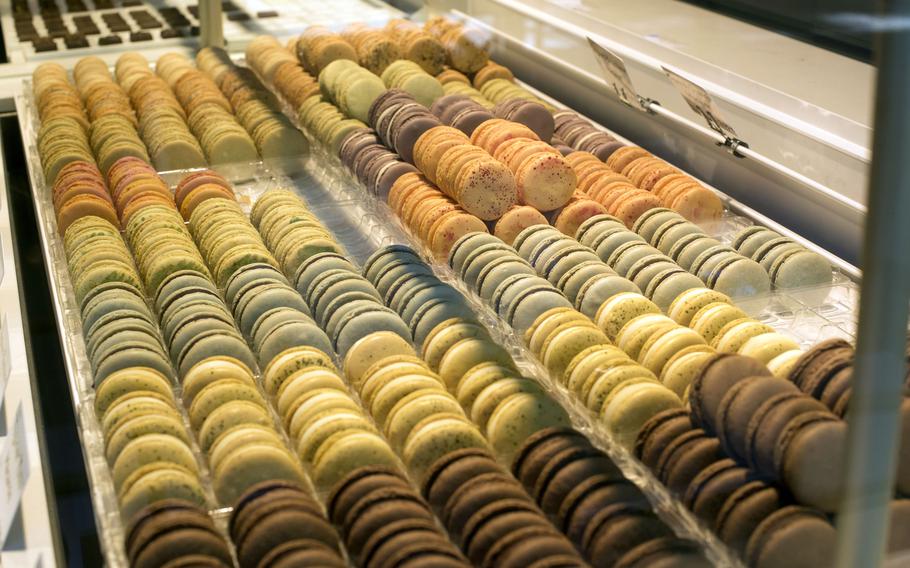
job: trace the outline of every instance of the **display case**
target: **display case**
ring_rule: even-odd
[[[36,99],[34,71],[42,61],[59,61],[83,98],[90,89],[72,74],[73,66],[88,54],[98,55],[109,68],[110,89],[123,89],[128,110],[139,112],[133,137],[150,152],[140,159],[167,192],[186,243],[168,251],[190,250],[202,264],[181,271],[194,271],[208,279],[230,330],[258,358],[248,364],[252,393],[241,394],[263,402],[266,428],[274,428],[280,448],[295,459],[302,474],[300,486],[315,501],[317,515],[335,522],[341,544],[337,561],[354,566],[365,562],[361,548],[352,542],[349,520],[343,522],[334,513],[338,489],[323,485],[318,461],[332,444],[321,441],[315,456],[304,451],[299,431],[292,429],[286,403],[270,388],[274,358],[261,356],[264,340],[245,330],[242,307],[233,301],[218,243],[228,239],[205,235],[195,224],[184,191],[205,165],[218,174],[229,200],[237,202],[237,224],[242,227],[219,230],[242,231],[261,247],[279,278],[300,294],[273,309],[298,309],[331,343],[325,369],[338,368],[339,383],[354,406],[351,411],[364,415],[369,433],[375,432],[383,448],[392,447],[390,462],[352,451],[358,467],[375,466],[375,461],[402,473],[407,491],[421,493],[433,509],[433,525],[454,552],[420,551],[417,555],[450,554],[453,563],[497,565],[484,555],[478,557],[449,510],[437,507],[429,490],[434,475],[417,468],[414,446],[393,443],[397,436],[386,422],[394,411],[374,401],[352,370],[348,354],[354,347],[341,339],[339,328],[348,320],[332,321],[332,310],[344,312],[343,301],[329,307],[318,302],[320,293],[298,284],[308,256],[341,250],[365,289],[350,293],[349,302],[372,302],[404,323],[407,347],[397,355],[419,360],[446,380],[444,371],[431,365],[427,345],[434,334],[419,332],[424,310],[450,302],[463,320],[447,324],[476,326],[478,336],[488,338],[509,360],[510,371],[497,380],[514,381],[485,414],[460,398],[457,379],[442,390],[465,409],[450,412],[482,435],[476,446],[490,453],[531,504],[534,514],[555,525],[553,539],[568,539],[567,566],[598,562],[592,543],[600,532],[583,542],[581,534],[610,503],[589,512],[589,517],[569,527],[575,504],[569,503],[569,487],[556,505],[543,488],[527,484],[521,476],[520,457],[532,453],[539,439],[534,436],[550,427],[572,427],[591,445],[590,454],[613,464],[609,483],[622,482],[645,497],[638,506],[660,528],[648,537],[668,548],[657,553],[638,548],[636,554],[677,554],[679,558],[717,566],[766,566],[773,545],[751,534],[767,532],[783,538],[804,539],[807,554],[815,554],[818,542],[831,544],[819,556],[833,562],[835,549],[841,554],[840,565],[848,566],[847,557],[857,561],[873,558],[884,566],[900,566],[910,561],[910,547],[905,532],[910,531],[909,500],[891,487],[875,487],[876,502],[863,501],[869,483],[893,480],[897,468],[906,481],[908,441],[898,442],[900,429],[905,434],[910,423],[908,404],[896,412],[894,401],[908,396],[905,369],[900,369],[902,388],[897,388],[896,375],[883,382],[880,389],[859,383],[870,371],[897,374],[896,358],[905,366],[904,337],[894,337],[894,329],[904,333],[906,322],[896,326],[896,319],[906,318],[906,310],[893,310],[887,353],[870,355],[869,340],[863,345],[863,337],[883,338],[879,302],[868,298],[869,280],[881,296],[906,302],[906,293],[893,283],[901,283],[906,272],[893,250],[878,255],[870,271],[869,258],[862,258],[866,212],[886,218],[880,203],[867,197],[871,167],[875,69],[868,64],[681,2],[657,2],[653,10],[611,2],[558,2],[549,0],[430,0],[421,6],[364,1],[271,3],[239,10],[272,19],[272,10],[281,26],[257,25],[230,16],[239,11],[229,4],[223,29],[209,26],[208,16],[221,11],[202,1],[195,12],[185,5],[176,9],[192,11],[190,27],[200,26],[200,43],[217,47],[224,39],[229,57],[194,60],[181,73],[198,72],[212,97],[222,97],[239,132],[248,134],[260,156],[266,155],[265,136],[250,117],[237,111],[249,100],[233,96],[244,88],[247,95],[271,112],[271,119],[289,131],[302,130],[306,154],[214,163],[214,140],[203,134],[204,126],[187,118],[193,113],[192,97],[156,65],[163,54],[176,51],[193,58],[197,40],[169,38],[163,44],[96,45],[68,49],[64,57],[10,40],[18,33],[20,42],[25,20],[13,17],[19,4],[0,6],[6,46],[13,64],[0,68],[0,85],[8,86],[3,104],[15,108],[24,149],[24,163],[7,164],[4,173],[27,172],[55,325],[75,420],[73,426],[81,443],[98,539],[106,566],[127,566],[144,552],[135,545],[137,523],[141,525],[143,516],[124,504],[127,481],[111,456],[111,426],[99,401],[97,343],[85,338],[85,283],[70,276],[78,272],[61,217],[62,190],[49,177],[44,125],[51,121],[44,115],[46,103]],[[452,172],[450,183],[443,180],[442,168],[428,174],[429,141],[418,151],[418,135],[407,145],[403,124],[365,113],[377,104],[367,104],[360,113],[358,95],[371,89],[376,76],[382,92],[399,85],[408,95],[424,96],[423,87],[417,88],[404,82],[406,76],[429,76],[440,87],[424,107],[413,114],[435,122],[418,134],[447,125],[462,131],[457,120],[446,122],[444,107],[429,105],[442,97],[461,92],[444,90],[443,72],[436,79],[424,71],[401,71],[397,78],[372,68],[353,35],[335,35],[356,21],[374,30],[385,29],[388,41],[404,41],[384,27],[388,21],[407,16],[419,24],[443,20],[455,22],[464,35],[445,36],[450,30],[429,33],[446,49],[447,64],[456,65],[459,49],[468,51],[481,46],[504,69],[516,97],[545,109],[557,130],[551,146],[549,137],[513,133],[499,137],[492,127],[486,137],[474,135],[457,144],[473,145],[511,179],[513,175],[523,201],[511,205],[536,209],[544,224],[554,226],[535,249],[524,251],[520,243],[536,238],[530,222],[514,241],[489,243],[476,238],[467,259],[481,258],[480,252],[503,250],[531,273],[512,279],[536,278],[534,287],[510,300],[507,292],[485,291],[457,249],[472,238],[457,232],[445,248],[432,230],[443,216],[471,217],[479,231],[499,235],[502,213],[486,216],[474,212],[463,189],[470,176]],[[6,384],[4,438],[0,438],[0,472],[12,512],[9,520],[0,517],[0,538],[10,532],[1,559],[13,566],[63,565],[59,531],[66,541],[67,526],[59,526],[48,468],[39,395],[42,377],[34,375],[29,364],[29,322],[22,320],[15,238],[11,229],[7,194],[0,194],[0,245],[4,254],[0,295],[3,295],[3,317],[0,318],[0,387]],[[123,223],[119,238],[130,262],[136,262],[136,288],[158,335],[166,370],[176,377],[163,395],[174,404],[174,416],[201,490],[199,509],[211,522],[210,530],[224,544],[227,555],[219,561],[246,566],[251,547],[235,524],[245,507],[275,488],[261,488],[237,501],[237,494],[227,499],[222,480],[225,455],[216,460],[183,380],[190,372],[183,368],[184,350],[170,352],[173,337],[164,310],[160,310],[159,285],[149,281],[155,277],[147,253],[155,245],[144,243],[130,229],[128,199],[114,193],[109,198],[114,220]],[[757,420],[759,403],[749,403],[742,420],[729,402],[714,401],[719,418],[706,420],[704,394],[685,387],[696,377],[707,382],[709,363],[697,370],[676,391],[666,370],[685,354],[711,353],[712,361],[740,358],[758,361],[755,369],[738,378],[763,376],[769,390],[756,396],[775,396],[779,392],[807,399],[816,418],[834,430],[832,444],[819,443],[817,451],[840,460],[832,470],[815,464],[797,463],[797,449],[771,449],[774,464],[763,466],[749,440],[760,436],[755,426],[747,434],[729,434],[711,420],[742,424],[743,429]],[[177,115],[184,115],[184,128],[208,161],[199,167],[172,169],[154,165],[160,157],[121,66],[121,54],[138,50],[151,65],[139,66],[141,75],[159,76],[155,89],[169,89]],[[650,182],[645,182],[647,172],[618,167],[608,175],[625,176],[623,191],[643,192],[656,201],[633,215],[618,205],[626,197],[596,197],[581,182],[585,168],[570,158],[587,152],[559,129],[560,115],[584,123],[586,136],[605,136],[617,148],[642,150],[649,168],[668,168]],[[648,410],[630,435],[610,422],[624,408],[612,399],[614,407],[607,409],[612,392],[630,380],[646,384],[644,391],[658,384],[673,395],[674,402],[664,412],[686,414],[693,443],[672,459],[663,457],[659,464],[642,457],[649,436],[662,427],[661,422],[647,421],[661,412]],[[755,505],[760,515],[734,510],[739,504],[718,503],[718,514],[747,516],[741,523],[748,531],[711,521],[695,506],[692,488],[701,465],[710,466],[725,459],[747,476],[728,492],[759,482],[758,491],[774,491],[774,505]],[[292,253],[263,223],[257,203],[288,189],[302,200],[300,205],[282,201],[277,207],[300,207],[293,210],[321,228],[313,229],[331,243],[316,252],[299,252],[306,257],[290,270],[285,259]],[[494,151],[512,138],[525,139],[532,149],[520,150],[514,143],[513,154],[529,151],[521,160],[543,153],[560,158],[575,180],[569,196],[555,208],[530,206],[528,172],[509,162],[511,155]],[[573,355],[561,365],[546,347],[558,341],[549,334],[546,343],[532,339],[548,316],[547,310],[524,322],[517,308],[528,296],[554,293],[558,308],[578,315],[598,336],[581,347],[567,346]],[[325,26],[323,34],[358,47],[353,52],[363,67],[331,78],[314,73],[295,41],[309,26]],[[553,415],[541,419],[543,426],[526,432],[531,444],[499,445],[493,417],[505,400],[518,400],[519,395],[554,402]],[[369,281],[371,268],[385,255],[414,255],[404,263],[412,267],[415,280],[434,278],[426,307],[397,302],[377,280]],[[571,382],[569,360],[585,361],[582,351],[615,349],[623,358],[623,366],[643,369],[611,385],[598,403],[591,403],[594,384],[608,384],[604,376],[613,370],[606,362],[590,370],[585,389]],[[635,319],[610,311],[612,293],[596,300],[582,301],[596,281],[608,276],[623,282],[615,292],[635,295],[636,306],[645,306],[637,317],[662,318],[660,332],[643,327],[639,344],[629,338],[635,330],[624,325]],[[259,35],[275,36],[277,41],[257,40],[261,52],[282,52],[276,61],[292,61],[296,71],[315,75],[307,86],[313,98],[322,97],[320,110],[328,118],[316,119],[313,104],[300,103],[290,96],[297,93],[279,81],[252,40]],[[599,247],[606,239],[595,241],[585,231],[606,231],[605,223],[617,223],[609,232],[654,251],[655,259],[625,267],[618,247],[604,254]],[[685,210],[676,195],[666,196],[656,187],[661,177],[678,176],[686,180],[679,193],[693,184],[718,213],[710,218],[700,217],[702,209]],[[552,273],[563,245],[597,273],[572,293]],[[478,72],[484,67],[462,70],[472,97],[489,98],[485,112],[501,122],[523,123],[523,133],[537,124],[514,117],[493,91],[481,89]],[[682,298],[689,289],[699,292],[733,314],[715,329],[697,325],[692,315],[702,312],[703,304],[684,315]],[[356,139],[355,126],[372,126],[380,132],[371,150],[385,165],[369,173],[366,163],[344,153],[345,145]],[[844,477],[838,488],[851,498],[847,508],[832,506],[829,498],[814,493],[815,486],[827,484],[810,482],[808,489],[799,476],[804,470]],[[723,271],[735,262],[759,266],[765,287],[744,292],[742,285],[721,280]],[[717,445],[710,457],[698,458],[683,483],[669,476],[677,462],[696,455],[696,439]],[[812,269],[822,264],[822,280],[808,277],[802,268],[786,285],[784,257],[803,254]],[[813,369],[820,378],[813,384],[799,374],[817,362],[812,357],[837,348],[842,358],[834,362],[837,369]],[[674,274],[699,280],[666,300],[660,299],[660,284]],[[587,201],[596,213],[585,214],[571,229],[565,229],[570,202]],[[775,522],[789,515],[807,524],[807,537],[784,532]],[[687,338],[658,358],[656,343],[664,333]],[[103,142],[91,138],[89,152],[104,170],[114,169],[102,159]],[[700,239],[710,240],[711,251],[707,247],[685,263],[686,246]],[[416,176],[428,187],[406,191],[397,185],[405,175]],[[104,14],[132,9],[129,5],[104,8],[94,5],[97,16],[108,22]],[[825,393],[841,370],[843,386],[830,401]],[[381,177],[393,164],[402,172],[383,187]],[[635,547],[603,545],[617,559]],[[372,554],[398,537],[398,532],[384,533]],[[887,444],[873,447],[861,446],[880,431]],[[786,245],[790,253],[770,259],[771,245]],[[667,262],[667,274],[647,272],[650,263]],[[288,542],[278,541],[270,550],[298,553]],[[614,162],[591,151],[598,168],[608,168]],[[679,230],[678,241],[686,241],[677,246],[659,235]],[[869,458],[868,467],[846,462],[845,456]],[[670,216],[649,230],[646,220],[661,214]],[[722,252],[726,260],[709,270],[710,258]],[[737,325],[750,328],[741,340],[730,331]],[[113,193],[114,182],[102,176],[102,187]],[[794,454],[792,472],[779,462]],[[873,534],[862,536],[860,524],[868,522]],[[792,446],[797,433],[777,437]],[[92,111],[84,115],[90,125],[100,122]],[[749,235],[763,235],[750,252]],[[769,342],[767,349],[750,340],[762,336]],[[576,333],[567,319],[558,330]],[[78,25],[73,15],[64,17],[64,25]],[[389,96],[379,92],[371,95],[370,103]],[[882,507],[894,511],[890,526]],[[530,546],[537,546],[539,535],[530,533]],[[666,440],[666,455],[671,441],[682,447],[690,442]],[[795,551],[794,539],[779,550]],[[507,262],[484,257],[492,266]],[[288,240],[304,235],[288,230]],[[534,421],[521,414],[517,424]],[[550,466],[552,479],[562,466]],[[543,263],[542,255],[552,254],[552,262]],[[383,354],[370,352],[368,358],[381,359]],[[498,191],[501,188],[483,185],[484,191]],[[421,105],[406,97],[404,105]],[[434,214],[434,207],[451,208]],[[892,352],[899,338],[900,353]],[[409,15],[399,9],[418,9]],[[588,498],[587,488],[577,502]],[[548,177],[547,185],[561,181]],[[590,473],[605,476],[605,470]]]

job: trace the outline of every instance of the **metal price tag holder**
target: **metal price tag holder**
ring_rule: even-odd
[[[636,91],[623,61],[618,55],[587,37],[590,46],[603,72],[604,79],[620,100],[629,107],[658,116],[711,137],[721,147],[726,148],[734,157],[750,159],[773,171],[796,181],[848,207],[863,212],[867,211],[864,205],[838,193],[750,148],[747,142],[739,138],[735,130],[722,116],[717,106],[706,90],[689,79],[665,67],[661,67],[692,110],[704,119],[708,129],[664,107],[657,100],[641,95]]]
[[[603,72],[605,80],[609,83],[621,101],[627,105],[638,110],[652,112],[651,105],[658,104],[655,100],[644,97],[636,92],[623,60],[616,54],[587,37],[588,42]]]
[[[741,140],[733,128],[722,117],[719,109],[705,89],[678,73],[662,65],[663,70],[677,90],[693,111],[702,117],[710,128],[724,137],[724,146],[728,147],[732,154],[739,157],[744,157],[737,152],[741,148],[748,148],[748,144]]]

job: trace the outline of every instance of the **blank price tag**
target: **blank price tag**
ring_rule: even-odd
[[[589,37],[587,39],[603,72],[605,80],[613,89],[622,102],[634,108],[641,110],[646,110],[641,101],[640,97],[635,90],[624,63],[620,57],[597,43]]]
[[[737,138],[735,130],[721,117],[720,112],[713,100],[705,89],[690,80],[667,68],[662,67],[665,73],[693,111],[702,116],[710,128],[727,138]]]
[[[14,423],[10,434],[6,439],[6,443],[0,455],[0,543],[5,542],[13,521],[20,506],[23,493],[28,477],[29,469],[27,444],[23,410],[20,402],[16,411]]]

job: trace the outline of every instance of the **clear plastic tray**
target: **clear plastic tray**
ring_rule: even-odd
[[[641,463],[612,441],[606,429],[566,392],[531,354],[507,324],[459,281],[446,264],[435,262],[423,246],[411,236],[387,205],[370,196],[362,185],[344,169],[337,157],[326,152],[316,141],[311,139],[312,155],[307,158],[233,165],[216,169],[233,182],[240,201],[249,207],[261,193],[278,186],[296,190],[307,202],[310,209],[328,227],[357,263],[362,263],[376,248],[393,243],[406,243],[423,252],[437,274],[466,295],[482,321],[501,344],[507,346],[524,373],[539,380],[570,412],[574,424],[612,457],[628,477],[645,491],[657,510],[678,534],[704,542],[711,560],[721,566],[740,566],[730,551],[681,504]],[[81,331],[80,315],[71,284],[47,186],[42,173],[36,147],[38,120],[28,80],[16,102],[28,164],[41,239],[73,403],[87,467],[100,539],[108,566],[126,566],[123,542],[124,530],[103,449],[103,439],[94,407],[91,372]],[[805,348],[827,337],[854,338],[859,287],[849,271],[836,269],[833,285],[818,288],[780,291],[738,303],[747,312],[800,342]],[[735,232],[757,220],[785,234],[793,236],[739,204],[726,200],[730,211],[716,227],[714,236],[729,241]],[[211,509],[222,530],[226,530],[227,509]],[[202,454],[194,444],[204,483],[211,481]],[[162,176],[173,186],[185,172],[162,172]],[[835,266],[849,266],[826,254]]]

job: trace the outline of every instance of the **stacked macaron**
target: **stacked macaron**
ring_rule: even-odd
[[[60,169],[53,184],[51,193],[58,230],[61,235],[65,234],[70,225],[82,217],[93,216],[104,220],[116,227],[119,227],[119,219],[101,173],[93,161],[70,161]]]
[[[381,77],[386,86],[390,89],[400,89],[412,95],[416,101],[427,107],[431,106],[434,101],[445,94],[442,85],[434,76],[427,73],[420,65],[408,59],[399,59],[389,64],[382,73]]]
[[[761,265],[769,274],[773,285],[777,288],[792,288],[829,285],[834,277],[830,263],[821,255],[807,249],[793,240],[764,227],[753,226],[744,229],[735,236],[731,246],[744,256],[750,257]]]
[[[278,100],[260,81],[252,70],[235,66],[228,58],[227,63],[219,64],[216,71],[208,71],[211,77],[217,77],[216,83],[225,97],[229,100],[235,117],[255,143],[260,156],[264,159],[301,156],[307,152],[308,144],[304,136],[280,110]],[[204,68],[205,50],[197,54],[197,62],[200,68]]]
[[[446,50],[440,42],[417,24],[409,20],[396,18],[388,21],[384,29],[394,40],[398,44],[399,52],[403,58],[415,62],[427,73],[434,76],[443,71],[446,60]]]
[[[475,88],[468,82],[466,77],[460,76],[466,80],[451,79],[451,75],[446,75],[446,73],[459,73],[453,70],[447,70],[436,77],[440,82],[446,95],[463,95],[487,109],[491,109],[495,104],[486,98],[479,90]],[[448,79],[445,83],[439,78]]]
[[[605,163],[611,171],[626,176],[635,186],[653,193],[663,205],[678,212],[687,219],[696,222],[709,222],[718,220],[723,213],[723,204],[718,196],[695,179],[681,172],[667,162],[652,155],[644,149],[634,146],[627,146],[614,151]]]
[[[463,568],[469,566],[462,555],[442,533],[428,505],[397,469],[378,466],[361,467],[338,483],[327,499],[328,514],[341,533],[351,560],[358,566],[430,566],[444,568]]]
[[[319,85],[323,95],[332,102],[346,115],[364,123],[369,120],[369,111],[374,101],[387,89],[381,78],[353,61],[346,59],[339,59],[326,66],[319,74]]]
[[[852,393],[853,371],[855,352],[854,347],[844,339],[829,339],[815,345],[804,353],[795,361],[785,376],[802,391],[819,400],[840,417],[845,417]]]
[[[544,225],[530,227],[518,234],[510,247],[506,248],[526,262],[551,284],[559,289],[571,301],[574,308],[590,318],[594,317],[603,302],[611,296],[620,292],[633,292],[640,293],[640,288],[628,279],[618,275],[612,268],[598,260],[593,250],[553,227]]]
[[[89,56],[79,59],[73,69],[73,77],[88,114],[90,121],[94,122],[102,117],[110,115],[118,115],[134,126],[138,125],[136,118],[130,106],[128,98],[122,89],[117,85],[109,71],[106,63],[98,57]]]
[[[647,242],[624,247],[644,247],[649,243],[690,273],[699,277],[708,287],[735,298],[766,294],[770,289],[770,279],[765,268],[758,263],[705,233],[699,226],[685,218],[680,213],[663,208],[653,208],[640,215],[632,228],[637,233]],[[617,249],[613,254],[619,254]]]
[[[186,114],[167,83],[153,73],[144,57],[138,53],[130,52],[118,57],[115,69],[117,79],[121,86],[130,96],[130,100],[139,120],[139,133],[145,143],[156,169],[160,171],[167,171],[203,167],[206,163],[204,154],[196,138],[192,135],[186,122]]]
[[[714,348],[719,352],[728,353],[736,353],[754,358],[765,364],[775,377],[786,377],[802,353],[799,344],[793,339],[750,317],[734,305],[727,296],[706,288],[695,288],[681,293],[673,302],[666,313],[679,324],[688,326],[699,334]]]
[[[376,131],[387,147],[395,150],[406,162],[414,163],[414,150],[416,142],[426,131],[440,124],[438,119],[423,105],[417,102],[412,95],[399,89],[389,89],[378,96],[368,110],[367,117],[370,124]]]
[[[486,65],[474,73],[472,80],[472,85],[477,89],[482,88],[484,84],[493,79],[501,79],[514,82],[514,76],[509,68],[489,60]]]
[[[662,369],[651,365],[657,372],[633,362],[639,352],[628,354],[612,345],[610,338],[590,320],[605,299],[635,287],[629,281],[603,271],[580,275],[589,279],[581,286],[574,282],[572,269],[585,262],[578,253],[586,253],[590,259],[595,258],[592,251],[575,243],[575,250],[561,253],[563,245],[551,247],[553,243],[571,243],[550,227],[545,234],[556,238],[541,238],[537,227],[525,231],[516,241],[519,251],[533,250],[530,263],[509,247],[493,237],[480,234],[466,236],[456,244],[450,257],[450,266],[523,336],[526,344],[558,381],[565,385],[602,419],[620,443],[630,445],[645,419],[664,409],[681,405],[679,397],[657,379]],[[580,305],[592,314],[588,317],[574,309],[564,294],[539,273],[563,282],[567,289],[581,289],[576,301],[591,295],[590,309],[584,300]],[[673,345],[659,345],[648,361],[664,362],[675,353]],[[610,360],[617,370],[602,376],[594,372],[597,365]]]
[[[391,135],[393,143],[403,159],[413,162],[440,190],[470,213],[484,220],[496,220],[516,203],[517,197],[515,178],[509,169],[483,149],[472,144],[465,134],[456,129],[440,125],[435,117],[427,112],[415,110],[415,121],[419,121],[429,127],[422,130],[412,141],[409,136],[411,132],[406,122],[396,136],[394,128],[397,121],[392,118],[390,128],[382,128],[386,125],[384,107],[399,108],[418,104],[405,102],[391,102],[387,99],[380,98],[377,102],[375,115],[379,116],[374,126],[378,124],[378,134],[388,143],[388,139],[383,136],[384,132]]]
[[[621,219],[630,228],[637,219],[647,211],[660,206],[661,200],[648,191],[637,187],[625,176],[613,172],[594,155],[586,152],[571,152],[566,157],[567,162],[571,164],[578,178],[578,189],[604,206],[610,214]]]
[[[424,176],[412,171],[401,176],[393,183],[388,195],[388,205],[411,232],[426,245],[437,258],[444,258],[457,240],[463,235],[473,232],[487,232],[487,227],[481,219],[467,211],[462,205],[437,189]]]
[[[254,485],[238,498],[231,513],[229,524],[229,532],[237,548],[237,556],[240,567],[271,566],[320,566],[328,568],[341,568],[348,566],[341,555],[338,535],[326,518],[320,505],[311,494],[294,484],[272,480]]]
[[[390,63],[401,58],[398,42],[394,38],[385,33],[380,29],[372,29],[364,24],[354,23],[342,30],[341,35],[357,52],[357,61],[364,67],[376,75],[381,75]]]
[[[399,459],[351,394],[327,354],[310,347],[298,347],[286,350],[273,360],[263,373],[264,386],[300,460],[304,463],[317,490],[324,493],[333,489],[351,473],[365,466],[383,466],[397,470],[401,467]]]
[[[467,86],[471,86],[472,84],[470,79],[463,73],[455,69],[448,67],[446,67],[443,71],[436,75],[437,80],[444,86],[450,83],[460,83]]]
[[[375,333],[361,338],[362,351],[350,354],[346,361],[345,372],[366,408],[395,451],[399,453],[411,476],[418,484],[422,484],[428,475],[430,466],[439,458],[452,451],[463,448],[476,448],[488,451],[489,447],[481,431],[465,414],[454,397],[447,390],[444,378],[431,371],[408,344],[399,337],[388,333]],[[370,353],[365,350],[369,347],[377,350]]]
[[[64,248],[76,301],[79,305],[87,355],[91,364],[95,383],[100,384],[113,374],[130,367],[146,367],[165,377],[173,377],[173,372],[154,318],[144,300],[141,281],[127,248],[117,228],[102,218],[86,215],[72,223],[63,236]]]
[[[431,112],[444,124],[458,129],[469,137],[481,123],[494,118],[493,113],[486,107],[464,94],[447,94],[435,101],[430,108]]]
[[[41,122],[37,136],[37,147],[46,181],[53,184],[62,167],[73,161],[92,162],[93,156],[87,133],[89,123],[78,92],[69,80],[65,68],[55,63],[45,63],[38,66],[32,74],[32,88],[39,118]]]
[[[255,205],[250,218],[262,235],[267,246],[278,256],[285,275],[291,280],[306,303],[315,320],[327,333],[332,347],[343,360],[360,338],[376,331],[390,331],[410,342],[410,330],[394,312],[382,305],[381,299],[371,284],[357,273],[355,268],[342,256],[343,250],[307,210],[297,195],[287,190],[274,190],[262,195]]]
[[[187,72],[193,69],[192,65],[188,57],[182,53],[176,52],[171,52],[161,55],[155,62],[155,73],[164,80],[173,91],[178,80]]]
[[[247,63],[261,76],[265,78],[290,105],[296,111],[305,100],[319,94],[319,86],[315,78],[303,69],[295,56],[288,50],[279,44],[273,36],[260,36],[248,45],[246,52]]]
[[[797,502],[828,512],[836,511],[842,498],[845,480],[847,424],[814,398],[802,392],[790,381],[773,376],[761,362],[741,355],[719,354],[708,361],[692,383],[689,396],[692,428],[700,428],[705,436],[717,437],[725,453],[768,479],[781,483]]]
[[[353,131],[363,129],[367,127],[365,123],[359,120],[347,117],[333,104],[324,100],[321,96],[311,96],[298,107],[298,119],[300,126],[335,153],[339,152],[342,141]]]
[[[295,55],[288,50],[274,36],[262,35],[253,39],[247,46],[245,52],[246,63],[258,72],[268,84],[273,84],[275,80],[280,74],[279,69],[286,69],[299,68],[299,64]],[[283,67],[289,63],[294,66]]]
[[[125,519],[130,519],[147,504],[166,499],[178,499],[191,506],[208,504],[200,481],[196,458],[190,448],[188,434],[177,408],[172,389],[173,372],[164,350],[160,332],[140,290],[141,285],[129,258],[129,252],[115,227],[97,217],[84,217],[72,225],[64,237],[64,245],[81,311],[86,349],[92,363],[95,383],[94,405],[104,438],[104,447],[120,509]]]
[[[294,43],[294,50],[299,61],[312,76],[317,76],[328,64],[340,59],[346,59],[356,62],[358,58],[357,52],[354,47],[338,34],[325,27],[316,25],[308,27]]]
[[[495,103],[499,103],[507,100],[520,99],[535,102],[543,106],[549,111],[556,111],[555,107],[515,82],[511,79],[493,78],[484,82],[478,88],[487,99]]]
[[[636,447],[636,455],[705,523],[750,567],[765,568],[793,564],[796,558],[804,566],[828,566],[833,564],[837,533],[826,516],[816,509],[795,504],[784,489],[726,456],[720,441],[694,425],[691,416],[684,410],[674,410],[655,416],[645,427]]]
[[[134,515],[126,529],[125,544],[129,566],[148,568],[163,566],[199,565],[224,567],[232,565],[232,555],[220,532],[206,510],[186,501],[175,499],[165,499],[149,504]]]
[[[667,310],[676,297],[687,289],[704,287],[704,282],[681,267],[670,257],[646,242],[643,237],[628,229],[620,219],[607,215],[590,217],[586,222],[580,224],[574,236],[580,244],[593,250],[596,256],[612,270],[630,281],[663,311]]]
[[[519,202],[536,208],[541,211],[551,211],[563,206],[571,199],[575,192],[577,177],[572,167],[560,153],[547,143],[540,140],[536,133],[525,125],[497,118],[485,122],[476,128],[471,136],[471,142],[484,150],[508,167],[514,173]]]
[[[593,154],[601,161],[605,161],[618,149],[624,147],[624,144],[615,139],[612,135],[595,127],[591,122],[583,118],[573,111],[569,110],[561,110],[553,114],[555,133],[565,144],[576,150]]]
[[[367,189],[373,195],[385,202],[395,181],[404,174],[418,171],[414,166],[401,160],[398,155],[386,148],[372,129],[368,128],[358,128],[350,131],[344,138],[339,147],[339,157],[342,163]]]
[[[414,332],[415,339],[421,342],[428,372],[431,368],[441,381],[443,389],[451,393],[474,423],[485,435],[497,456],[509,463],[525,437],[543,428],[568,424],[568,415],[534,380],[521,378],[508,352],[494,342],[466,305],[463,297],[452,287],[441,282],[415,252],[405,247],[393,246],[378,250],[365,265],[365,272],[377,285],[387,304],[398,311]],[[472,380],[466,380],[479,365],[484,367]],[[416,276],[407,272],[409,268],[422,273]]]
[[[473,565],[486,567],[499,566],[531,566],[539,563],[543,565],[580,566],[585,565],[572,545],[542,513],[523,487],[485,451],[469,448],[448,453],[434,463],[423,489],[424,494],[447,528],[451,537],[458,541]]]
[[[532,100],[517,98],[509,99],[504,97],[493,107],[492,111],[496,117],[525,125],[533,131],[541,141],[549,142],[554,134],[555,124],[553,116],[548,109],[541,104]]]
[[[671,529],[656,515],[644,494],[620,473],[609,457],[593,446],[583,434],[570,428],[554,428],[540,431],[527,439],[512,465],[513,473],[534,497],[545,512],[595,567],[671,566],[706,567],[711,565],[704,557],[700,546],[694,542],[676,537]]]
[[[86,57],[78,61],[74,69],[74,77],[81,96],[86,106],[91,123],[89,134],[90,143],[100,170],[106,174],[116,160],[129,155],[149,162],[149,155],[137,131],[138,122],[127,95],[113,79],[105,63],[97,57]]]
[[[817,399],[834,413],[842,418],[846,416],[852,396],[854,373],[854,348],[847,342],[841,339],[830,339],[819,343],[808,350],[794,362],[787,378],[803,392]],[[898,452],[898,463],[896,487],[899,494],[910,495],[910,432],[910,378],[905,383],[904,395],[901,400],[900,411],[901,419],[901,439]]]
[[[194,68],[191,61],[185,57],[176,55],[168,60],[169,64],[166,68],[156,70],[171,86],[187,117],[187,123],[202,147],[210,164],[221,164],[256,161],[259,157],[255,144],[245,129],[237,122],[230,102],[221,92],[213,80],[205,73]]]
[[[446,49],[448,65],[455,69],[464,73],[473,73],[484,67],[490,59],[487,47],[489,40],[489,34],[480,28],[472,26],[467,26],[463,23],[444,17],[432,17],[427,20],[424,29],[439,40]]]
[[[229,54],[226,50],[219,47],[206,47],[201,49],[196,53],[195,62],[199,69],[211,77],[216,84],[220,84],[223,74],[233,67],[234,63]]]
[[[219,285],[225,292],[225,297],[243,336],[248,339],[256,354],[261,367],[265,367],[287,349],[304,346],[332,354],[332,347],[327,336],[309,315],[310,311],[279,271],[278,263],[266,247],[259,234],[233,200],[213,199],[201,205],[190,219],[190,229]]]
[[[37,66],[32,74],[32,88],[39,119],[43,122],[54,118],[65,117],[71,117],[87,130],[89,123],[79,93],[69,79],[66,69],[57,63],[49,62]]]
[[[255,485],[263,481],[281,480],[301,487],[306,483],[304,472],[297,459],[286,447],[268,409],[268,404],[260,391],[248,366],[227,355],[213,355],[201,361],[183,375],[183,384],[189,389],[183,394],[192,427],[200,447],[207,457],[213,480],[213,489],[218,502],[225,506],[233,506],[241,495]]]
[[[129,156],[120,159],[111,167],[108,173],[108,186],[116,211],[124,226],[132,216],[147,205],[156,204],[172,205],[173,199],[170,190],[148,163],[138,158]]]
[[[547,213],[546,218],[553,227],[564,234],[570,236],[575,235],[581,225],[591,218],[607,215],[606,208],[583,193],[576,191],[570,200],[561,207]]]

